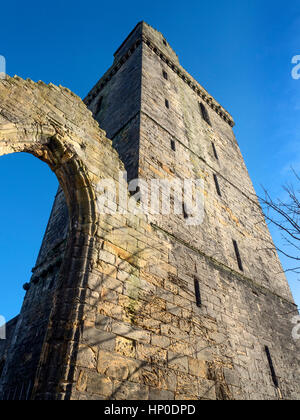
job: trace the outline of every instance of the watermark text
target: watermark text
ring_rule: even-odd
[[[295,65],[292,70],[292,78],[295,80],[299,80],[300,78],[300,55],[295,55],[292,59],[292,64],[296,64]]]
[[[292,336],[294,340],[299,340],[300,338],[300,315],[296,315],[298,316],[294,316],[291,321],[295,326],[292,331]]]
[[[113,179],[104,179],[99,182],[97,186],[98,199],[97,200],[97,207],[100,214],[129,214],[160,215],[167,216],[171,214],[179,215],[183,215],[187,225],[194,226],[202,225],[204,217],[204,180],[200,178],[198,179],[181,179],[177,178],[169,179],[159,179],[155,178],[146,180],[141,178],[134,179],[127,183],[127,172],[120,172],[118,182]]]
[[[1,80],[5,79],[6,75],[6,60],[4,56],[0,55],[0,80],[3,79]]]

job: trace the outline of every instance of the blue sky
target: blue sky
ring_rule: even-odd
[[[289,169],[291,165],[300,171],[300,81],[291,79],[292,57],[300,54],[300,0],[279,1],[273,0],[221,0],[209,2],[203,0],[182,2],[175,0],[145,2],[116,0],[110,3],[95,1],[60,1],[42,2],[30,1],[17,3],[17,13],[13,12],[10,4],[4,1],[1,7],[1,33],[0,54],[6,57],[8,74],[65,85],[83,98],[112,63],[113,53],[140,19],[144,20],[162,32],[178,54],[182,65],[232,114],[236,122],[235,132],[256,190],[260,195],[262,184],[275,196],[282,194],[281,186],[292,177]],[[57,182],[47,165],[28,155],[20,154],[0,158],[1,193],[2,201],[0,208],[0,253],[1,257],[0,276],[1,282],[0,313],[8,319],[19,312],[23,295],[22,286],[30,277],[30,270],[34,265],[57,187]],[[300,305],[300,282],[290,273],[289,280],[298,305]],[[277,240],[279,236],[275,231],[274,236]]]

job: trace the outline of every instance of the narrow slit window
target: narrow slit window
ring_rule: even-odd
[[[171,140],[171,149],[174,151],[176,151],[176,145],[174,140]]]
[[[194,281],[195,293],[196,301],[196,305],[200,308],[202,305],[201,295],[200,290],[200,285],[199,281],[195,276]]]
[[[238,265],[239,269],[242,271],[243,271],[243,267],[241,258],[237,242],[234,240],[233,239],[233,244],[235,252]]]
[[[278,380],[273,363],[269,348],[268,346],[265,346],[265,350],[267,357],[271,374],[273,382],[276,388],[279,388],[279,384]]]
[[[166,98],[165,101],[165,105],[169,110],[169,102]]]
[[[210,118],[208,112],[206,108],[202,102],[199,103],[199,104],[202,117],[204,120],[205,121],[206,121],[210,126],[211,124]]]
[[[221,192],[217,176],[215,173],[214,176],[213,174],[216,190],[217,192],[220,197],[222,196],[221,193]]]
[[[165,80],[168,80],[168,73],[167,72],[163,70],[163,76]]]
[[[212,141],[212,147],[214,155],[217,160],[219,159],[218,156],[215,145]]]
[[[163,40],[163,43],[166,47],[167,45],[167,44],[166,40]]]
[[[185,204],[183,202],[182,207],[184,219],[188,219],[189,217],[188,213],[187,213]]]

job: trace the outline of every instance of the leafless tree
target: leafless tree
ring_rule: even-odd
[[[300,275],[300,176],[293,170],[295,178],[295,184],[286,184],[283,188],[285,195],[285,199],[273,199],[268,192],[264,188],[264,197],[260,199],[265,215],[266,219],[268,223],[275,226],[280,232],[283,239],[282,246],[276,248],[278,252],[279,252],[293,261],[296,266],[286,271],[292,271]]]

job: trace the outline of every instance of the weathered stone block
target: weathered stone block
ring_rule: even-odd
[[[115,350],[116,352],[125,356],[135,358],[136,356],[136,341],[125,337],[117,336],[116,339],[116,345]]]
[[[114,391],[113,395],[115,399],[120,400],[145,400],[149,399],[149,388],[140,384],[136,384],[131,382],[123,382],[115,381],[114,384]]]
[[[95,350],[94,352],[91,348],[84,346],[79,346],[77,358],[77,365],[80,367],[88,368],[92,369],[96,367],[96,357]]]
[[[109,352],[100,350],[98,356],[97,369],[98,373],[99,373],[113,379],[116,379],[122,381],[128,380],[132,382],[138,382],[140,381],[142,362],[126,358],[122,356]]]
[[[83,336],[83,342],[89,345],[90,346],[102,348],[108,350],[114,350],[115,344],[115,338],[116,338],[115,334],[106,332],[93,327],[94,326],[86,326],[84,327]]]
[[[180,354],[173,353],[172,351],[168,351],[168,366],[173,369],[185,372],[188,372],[188,358],[187,356],[183,356]]]
[[[189,358],[188,361],[189,369],[189,373],[198,377],[205,378],[207,378],[208,371],[207,366],[205,361],[191,358]]]
[[[102,375],[100,375],[94,372],[90,371],[88,374],[87,380],[87,384],[86,388],[87,392],[98,395],[102,395],[106,397],[111,397],[112,395],[113,388],[113,384],[111,380],[107,377]]]

